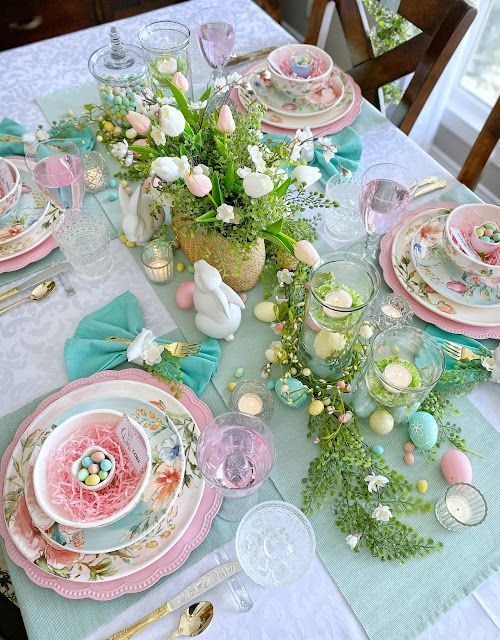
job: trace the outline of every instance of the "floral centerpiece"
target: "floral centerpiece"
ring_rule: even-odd
[[[168,82],[173,98],[159,98],[151,92],[145,94],[144,113],[130,112],[127,117],[132,126],[121,141],[108,137],[110,151],[126,168],[126,177],[146,179],[148,188],[155,194],[155,207],[170,207],[173,228],[182,248],[192,262],[203,258],[217,268],[230,286],[240,291],[253,287],[259,278],[265,259],[265,241],[273,242],[281,254],[285,266],[292,266],[298,259],[312,265],[320,258],[308,241],[314,239],[313,225],[300,219],[305,208],[324,206],[326,202],[322,194],[305,191],[320,178],[320,170],[301,163],[301,148],[309,139],[307,133],[300,131],[289,141],[275,140],[270,136],[264,139],[259,127],[264,110],[257,104],[251,106],[246,113],[238,112],[230,106],[230,90],[242,77],[236,76],[214,88],[209,87],[197,102],[188,103],[183,92],[188,88],[181,77]]]

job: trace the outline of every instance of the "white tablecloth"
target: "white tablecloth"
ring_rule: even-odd
[[[116,240],[112,244],[116,267],[108,280],[98,286],[85,283],[73,273],[70,277],[77,293],[69,299],[60,287],[47,301],[23,306],[0,318],[0,387],[2,391],[1,416],[66,382],[62,358],[63,341],[71,335],[83,314],[97,308],[129,287],[138,298],[149,326],[160,335],[173,327],[172,321],[126,249]],[[242,576],[254,602],[254,608],[247,614],[238,613],[225,585],[221,585],[207,595],[216,607],[216,618],[203,636],[205,640],[224,640],[231,638],[242,640],[356,640],[366,638],[364,631],[318,558],[300,582],[285,589],[264,590]],[[107,43],[108,24],[0,53],[0,66],[4,80],[0,86],[0,117],[10,117],[33,129],[45,120],[34,100],[37,96],[89,81],[87,59],[94,50]],[[420,636],[420,640],[493,640],[500,637],[500,573],[491,578]],[[447,177],[452,188],[457,182],[432,159],[391,124],[387,122],[362,135],[363,151],[361,169],[379,162],[388,161],[410,166],[418,178],[433,174]],[[237,11],[236,52],[243,52],[290,41],[291,37],[249,0],[240,0],[232,6]],[[148,591],[142,600],[87,640],[102,640],[110,633],[130,623],[174,594],[203,572],[217,563],[211,554],[180,575],[174,575],[166,584]],[[171,19],[192,25],[196,14],[209,0],[192,0],[186,3],[116,22],[124,41],[137,43],[137,28],[154,20]],[[500,395],[498,386],[484,384],[473,392],[471,400],[500,431]],[[174,627],[177,616],[173,615],[139,636],[138,640],[154,640],[162,638]],[[192,51],[195,82],[207,76],[207,68],[195,46]],[[230,557],[235,557],[231,543],[225,546]],[[432,200],[432,194],[418,201]],[[228,0],[217,0],[223,7]]]

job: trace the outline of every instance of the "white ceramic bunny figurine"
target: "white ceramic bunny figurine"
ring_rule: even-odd
[[[241,322],[241,310],[245,308],[244,303],[236,292],[223,282],[219,271],[204,260],[200,260],[194,263],[194,306],[196,310],[195,323],[198,329],[207,336],[230,341],[234,339],[234,334]]]
[[[155,231],[164,221],[164,215],[155,217],[152,215],[151,206],[155,196],[148,190],[146,182],[142,185],[138,186],[131,196],[128,195],[122,185],[119,186],[119,200],[122,213],[122,228],[125,235],[130,242],[143,243],[151,239]]]

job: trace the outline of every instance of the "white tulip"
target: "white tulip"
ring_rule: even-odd
[[[294,180],[299,184],[305,187],[309,187],[322,177],[321,171],[316,167],[305,166],[299,165],[293,170],[291,175]]]
[[[151,171],[161,179],[168,183],[173,182],[183,176],[185,173],[189,171],[189,164],[185,155],[181,158],[173,157],[159,157],[154,160],[151,165]]]
[[[217,209],[217,213],[216,218],[226,223],[229,223],[233,221],[235,217],[234,213],[233,206],[223,203]]]
[[[258,173],[248,173],[243,180],[243,185],[244,191],[250,198],[259,198],[271,192],[274,187],[273,183],[270,177],[264,174]]]
[[[165,134],[171,137],[175,137],[181,134],[184,130],[186,122],[184,117],[180,110],[170,105],[163,105],[160,110],[160,125]]]

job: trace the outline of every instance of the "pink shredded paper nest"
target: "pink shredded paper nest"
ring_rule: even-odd
[[[328,62],[322,58],[322,57],[311,52],[307,52],[307,54],[313,61],[311,72],[308,77],[308,79],[312,79],[325,73],[328,67]],[[279,60],[278,65],[282,73],[287,77],[296,79],[299,78],[292,70],[290,57]]]
[[[81,522],[97,521],[110,516],[125,507],[137,492],[142,479],[142,474],[138,473],[130,463],[115,430],[116,424],[91,424],[84,427],[72,435],[64,445],[56,450],[47,471],[47,481],[52,503],[66,518]],[[91,446],[101,446],[115,457],[116,470],[115,476],[109,485],[101,490],[89,491],[81,487],[79,482],[72,474],[71,469],[74,462],[82,457],[84,452]]]

